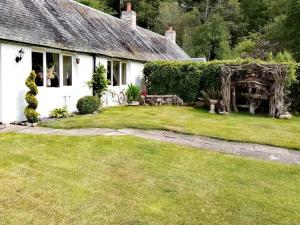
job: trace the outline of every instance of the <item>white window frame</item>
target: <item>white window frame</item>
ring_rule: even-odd
[[[128,75],[128,63],[126,62],[121,62],[120,67],[121,67],[120,72],[121,73],[120,78],[120,82],[121,86],[127,86],[128,84],[128,79],[127,81]],[[125,80],[126,81],[125,84],[123,84],[122,79],[123,67],[124,63],[126,65]]]
[[[70,54],[66,53],[62,53],[60,54],[61,64],[62,62],[61,66],[62,64],[61,68],[61,72],[62,76],[61,77],[61,81],[59,82],[62,82],[61,85],[62,83],[61,87],[72,87],[74,84],[74,78],[73,80],[74,74],[74,68],[73,64],[74,56]],[[63,84],[63,66],[64,66],[63,63],[63,58],[64,56],[71,57],[71,66],[72,76],[72,80],[71,78],[72,82],[71,85],[65,85]]]
[[[110,70],[111,75],[110,86],[113,87],[118,87],[127,86],[128,80],[128,63],[127,61],[123,61],[118,59],[108,59],[107,62],[107,74],[106,78],[108,79],[108,62],[111,62],[111,72]],[[118,86],[114,86],[114,81],[113,77],[114,77],[113,71],[114,65],[115,62],[119,62],[119,84]],[[126,84],[122,84],[122,71],[123,73],[122,66],[124,64],[126,64]]]
[[[39,53],[43,54],[43,86],[39,86],[38,88],[62,88],[69,88],[74,86],[74,63],[73,64],[74,59],[74,55],[70,54],[72,53],[64,52],[60,51],[51,49],[52,50],[46,49],[33,48],[32,51],[33,52]],[[58,54],[59,56],[59,86],[57,87],[48,87],[47,84],[47,59],[46,55],[47,53],[51,53]],[[72,75],[72,85],[68,86],[64,86],[63,83],[63,56],[67,56],[71,57]],[[32,64],[31,67],[32,69]]]

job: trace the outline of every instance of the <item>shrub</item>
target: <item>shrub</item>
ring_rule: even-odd
[[[67,109],[68,108],[64,107],[62,108],[58,108],[51,111],[49,115],[50,118],[67,118],[71,115],[70,114]]]
[[[140,87],[132,84],[128,85],[128,88],[126,92],[127,102],[129,103],[133,101],[139,101],[141,93],[141,91]]]
[[[172,61],[161,61],[146,63],[144,70],[144,80],[149,94],[155,94],[164,95],[168,94],[173,95],[177,95],[185,101],[190,102],[197,100],[200,96],[201,91],[211,89],[220,90],[220,78],[222,66],[228,64],[247,64],[252,62],[256,62],[261,64],[272,63],[276,64],[276,62],[266,62],[250,59],[242,60],[238,59],[236,60],[216,61],[206,62],[208,63],[185,61],[186,62]],[[286,65],[289,71],[289,77],[286,83],[287,91],[292,81],[295,77],[296,65],[294,62],[277,63],[277,64]]]
[[[100,64],[99,64],[94,73],[93,72],[92,80],[88,82],[89,85],[92,89],[93,87],[93,94],[99,98],[101,99],[101,98],[106,90],[107,90],[108,85],[108,81],[106,77],[106,70],[104,66]]]
[[[35,71],[32,71],[27,79],[25,83],[29,90],[26,94],[25,99],[28,104],[29,105],[25,108],[24,113],[29,123],[34,123],[38,122],[39,114],[36,110],[38,106],[38,101],[35,96],[38,94],[38,90],[36,85],[35,83],[36,75]]]
[[[149,94],[156,94],[163,95],[168,94],[173,95],[177,95],[185,101],[195,101],[199,96],[200,90],[207,89],[211,87],[218,89],[219,85],[219,74],[221,70],[221,65],[217,64],[202,63],[188,62],[152,62],[147,64],[144,69],[144,78]]]
[[[78,100],[77,104],[77,108],[80,114],[90,114],[95,112],[99,110],[100,106],[100,99],[96,96],[86,96]]]
[[[291,101],[291,110],[300,112],[300,65],[298,65],[296,72],[296,80],[293,81],[290,87],[290,90],[289,97]]]

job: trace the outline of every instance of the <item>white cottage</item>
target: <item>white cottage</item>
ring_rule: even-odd
[[[25,80],[33,69],[37,72],[38,77],[36,82],[39,90],[38,98],[39,104],[37,111],[45,118],[52,109],[65,106],[71,111],[76,111],[76,104],[78,99],[86,95],[91,95],[92,91],[87,85],[96,66],[100,63],[107,68],[107,77],[111,82],[108,92],[104,98],[104,104],[109,105],[119,104],[116,98],[119,92],[124,91],[129,83],[141,84],[142,72],[145,63],[154,60],[185,60],[190,57],[175,43],[176,32],[172,30],[167,31],[165,37],[140,27],[136,25],[136,13],[131,9],[131,5],[127,4],[127,10],[123,12],[121,20],[73,1],[69,0],[0,0],[0,122],[5,123],[24,120],[24,109],[26,105],[24,98],[25,94],[28,90],[25,84]]]

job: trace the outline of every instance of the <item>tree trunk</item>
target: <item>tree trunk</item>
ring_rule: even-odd
[[[206,6],[205,17],[205,21],[206,21],[208,17],[209,7],[209,0],[206,0]]]

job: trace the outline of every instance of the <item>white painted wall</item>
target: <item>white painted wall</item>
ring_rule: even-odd
[[[1,78],[2,104],[1,108],[2,110],[1,117],[1,122],[6,123],[18,120],[24,119],[23,111],[26,105],[24,98],[26,91],[25,80],[29,74],[31,70],[31,49],[28,47],[1,43],[1,59],[0,63],[1,71]],[[22,47],[25,52],[25,55],[20,63],[16,63],[15,59],[18,54],[18,52]]]
[[[28,47],[15,44],[0,43],[0,122],[7,123],[25,120],[25,117],[23,111],[27,104],[24,99],[28,89],[25,85],[25,81],[32,69],[32,59],[31,57],[32,51],[45,52],[52,52],[61,54],[60,65],[60,88],[46,87],[38,87],[39,91],[37,97],[39,104],[37,110],[42,117],[47,117],[52,109],[62,107],[66,105],[71,112],[76,111],[76,106],[78,99],[84,96],[92,94],[92,90],[88,87],[87,82],[92,78],[94,63],[92,56],[83,54],[79,55],[80,61],[79,65],[76,62],[76,53],[65,52],[49,49],[41,49]],[[133,62],[127,61],[127,84],[134,83],[132,84],[141,85],[144,63]],[[72,56],[73,65],[72,86],[62,86],[63,82],[62,69],[62,56],[63,54]],[[110,86],[108,91],[103,98],[104,106],[113,106],[118,105],[117,96],[122,92],[126,93],[127,85],[117,87],[115,86]],[[21,47],[26,52],[21,62],[16,63],[15,59]],[[101,57],[96,57],[96,65],[101,64],[107,68],[107,58]]]
[[[42,117],[47,117],[50,111],[56,108],[60,108],[66,106],[70,112],[77,111],[76,106],[77,102],[81,97],[92,94],[92,90],[88,87],[87,82],[92,79],[93,67],[93,57],[86,55],[79,55],[80,59],[80,64],[77,64],[75,60],[75,55],[73,58],[73,71],[72,86],[62,86],[62,76],[60,76],[61,80],[60,81],[60,88],[42,87],[38,87],[39,93],[37,96],[39,103],[37,111],[41,114]]]
[[[25,120],[25,117],[23,111],[27,104],[24,99],[25,95],[28,90],[25,84],[25,80],[30,74],[32,67],[32,63],[31,58],[32,48],[24,46],[2,43],[0,47],[1,55],[0,61],[1,81],[0,86],[1,94],[1,122],[6,123]],[[37,96],[39,103],[37,110],[42,117],[47,117],[50,111],[56,108],[60,108],[67,104],[69,111],[76,111],[76,104],[78,99],[86,95],[91,95],[91,90],[88,86],[87,83],[91,78],[93,71],[93,57],[86,55],[79,55],[81,60],[79,65],[76,64],[75,59],[75,53],[70,53],[73,54],[73,82],[72,86],[62,86],[62,61],[60,64],[60,88],[38,87],[39,92]],[[22,47],[25,52],[25,54],[21,62],[16,63],[15,59],[18,52]],[[39,51],[58,52],[47,49],[37,49]],[[57,52],[63,54],[71,54],[69,53]]]
[[[2,120],[2,87],[1,89],[2,85],[2,73],[1,58],[1,45],[2,45],[0,42],[0,123]]]
[[[130,83],[141,86],[143,78],[143,75],[144,63],[136,62],[130,62],[129,65],[129,73],[128,81],[130,85]]]
[[[142,82],[144,65],[143,63],[136,62],[126,61],[127,65],[127,70],[126,75],[127,73],[126,81],[127,79],[127,85],[115,86],[110,85],[107,92],[106,93],[103,97],[102,100],[104,108],[105,107],[114,106],[118,106],[119,104],[118,97],[121,93],[125,94],[128,86],[130,84],[138,85],[140,86]],[[106,64],[107,66],[107,62],[106,60]]]

